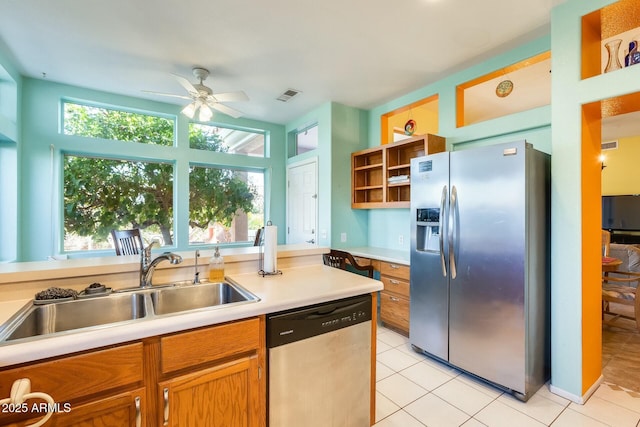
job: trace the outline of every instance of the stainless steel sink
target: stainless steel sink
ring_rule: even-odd
[[[4,340],[8,341],[91,327],[99,326],[138,319],[145,317],[147,313],[144,294],[122,294],[88,299],[82,299],[44,305],[28,305],[20,312],[15,315],[13,321],[8,322],[2,335],[7,335]]]
[[[212,309],[259,301],[259,298],[234,282],[227,281],[220,283],[210,283],[192,284],[188,282],[178,284],[154,286],[150,288],[140,288],[136,291],[110,294],[103,296],[54,303],[42,305],[28,304],[0,327],[0,345],[23,339],[40,339],[52,334],[69,333],[79,330],[95,329],[117,324],[150,320],[158,316],[178,314],[190,311]]]
[[[170,288],[166,288],[151,292],[151,297],[155,314],[162,315],[176,313],[186,311],[223,306],[234,305],[241,303],[254,302],[258,300],[256,296],[252,294],[238,285],[227,282],[210,283]]]

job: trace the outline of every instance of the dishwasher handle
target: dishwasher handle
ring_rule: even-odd
[[[372,303],[372,295],[367,293],[363,295],[291,310],[275,313],[267,316],[267,348],[273,348],[354,325],[372,320],[374,307]]]
[[[306,314],[301,320],[308,320],[321,319],[321,318],[333,316],[333,315],[347,312],[349,313],[356,309],[360,307],[362,303],[358,302],[344,306],[336,307],[328,307],[325,309],[320,308],[316,311],[311,313]]]

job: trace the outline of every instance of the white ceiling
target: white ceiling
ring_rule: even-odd
[[[176,73],[192,80],[192,66],[208,67],[212,74],[206,82],[216,92],[244,90],[250,98],[249,102],[228,104],[246,113],[245,117],[277,123],[286,123],[328,101],[366,109],[396,98],[549,32],[550,9],[564,0],[350,0],[208,0],[115,0],[103,1],[71,0],[0,0],[0,41],[6,44],[21,72],[25,75],[63,83],[183,105],[187,101],[145,94],[142,90],[182,94],[184,90],[169,73]],[[303,92],[287,103],[276,101],[277,97],[289,87]]]

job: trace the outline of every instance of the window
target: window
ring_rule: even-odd
[[[174,142],[174,120],[155,116],[98,107],[64,102],[64,119],[63,130],[64,134],[88,137],[158,145],[172,146]]]
[[[198,166],[191,166],[189,176],[189,244],[208,244],[244,242],[253,241],[257,230],[264,225],[264,173],[259,172]]]
[[[185,245],[197,245],[253,242],[257,230],[264,225],[264,173],[261,164],[269,161],[264,157],[266,132],[189,123],[189,143],[174,144],[178,124],[173,119],[69,102],[63,102],[64,135],[73,135],[75,139],[66,148],[64,142],[59,145],[63,156],[63,251],[112,250],[110,230],[140,228],[146,245],[156,239],[163,245],[186,249]],[[241,155],[230,158],[231,167],[221,161],[226,156],[204,156],[202,150]],[[78,149],[77,142],[79,138],[101,138],[100,144],[87,144],[86,148]],[[188,173],[189,193],[181,192],[176,184],[184,174]],[[134,150],[123,150],[120,140],[140,143]],[[263,157],[251,161],[251,166],[243,167],[245,156]],[[176,217],[183,218],[189,217],[176,226],[173,222]],[[167,145],[159,150],[157,145]],[[188,209],[188,215],[180,213]]]
[[[457,86],[457,127],[461,127],[548,105],[551,101],[551,57],[550,52],[544,52],[535,56],[495,71]]]
[[[74,251],[111,248],[110,240],[110,231],[114,228],[122,229],[141,228],[143,239],[149,242],[157,238],[165,245],[173,245],[173,164],[109,159],[64,155],[64,251]]]
[[[296,133],[295,137],[296,155],[302,154],[315,149],[318,147],[318,126],[319,125],[315,124]]]
[[[194,123],[190,123],[189,130],[190,147],[195,149],[243,155],[255,157],[264,157],[265,136],[264,133],[218,126],[214,126]]]

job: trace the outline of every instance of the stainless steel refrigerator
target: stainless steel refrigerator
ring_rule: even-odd
[[[415,350],[428,354],[511,392],[520,399],[527,400],[549,377],[549,306],[550,156],[534,149],[525,140],[509,143],[435,154],[411,159],[411,224],[410,341]]]

